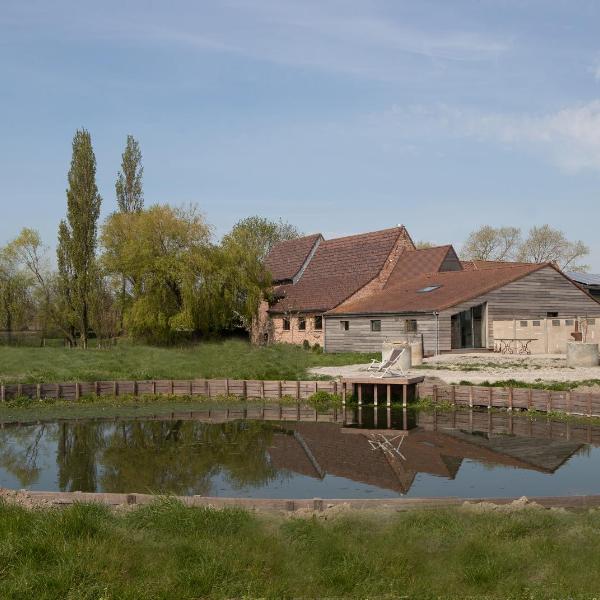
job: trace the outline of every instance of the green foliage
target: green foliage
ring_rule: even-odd
[[[308,398],[308,403],[312,406],[318,409],[321,408],[325,409],[334,406],[341,406],[341,396],[334,394],[322,390],[314,393]]]
[[[19,268],[17,259],[9,244],[6,248],[0,248],[0,329],[7,332],[9,344],[14,332],[26,326],[31,317],[31,302],[30,291],[33,283],[30,276]]]
[[[77,327],[80,334],[82,346],[87,347],[88,335],[90,327],[92,298],[98,283],[98,274],[96,262],[97,224],[100,212],[101,200],[95,181],[96,163],[89,132],[84,129],[77,131],[74,137],[71,165],[68,176],[69,186],[67,190],[67,213],[66,220],[61,221],[59,228],[57,258],[59,271],[60,291],[64,305],[65,319],[73,333]]]
[[[188,508],[170,499],[118,515],[102,507],[77,505],[68,508],[31,510],[0,503],[0,555],[3,563],[2,598],[66,598],[90,599],[279,598],[307,597],[366,598],[496,598],[500,599],[591,598],[600,587],[600,577],[596,558],[600,549],[600,515],[598,511],[569,513],[530,510],[478,513],[460,509],[373,514],[353,513],[321,519],[256,515],[235,509]]]
[[[115,185],[116,196],[120,212],[127,213],[142,211],[144,202],[142,185],[143,171],[143,167],[141,163],[142,157],[139,144],[132,135],[128,135],[125,149],[122,155],[121,170],[119,171]]]

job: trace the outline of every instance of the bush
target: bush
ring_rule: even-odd
[[[325,409],[333,406],[337,406],[341,404],[341,396],[324,391],[317,391],[311,395],[308,399],[308,403],[312,406],[318,409],[321,408]]]
[[[305,339],[302,344],[304,350],[310,350],[310,345],[309,341]]]

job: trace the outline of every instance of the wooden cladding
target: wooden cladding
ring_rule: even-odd
[[[560,412],[573,415],[600,417],[600,394],[544,390],[528,388],[509,388],[501,387],[441,385],[421,382],[418,386],[418,394],[420,398],[431,398],[434,402],[466,407],[479,407],[526,410],[536,410],[542,412]]]
[[[336,381],[274,381],[218,379],[198,379],[192,380],[114,381],[56,383],[13,384],[0,386],[0,402],[23,397],[34,399],[62,399],[75,401],[84,396],[134,396],[159,395],[215,397],[220,396],[234,396],[251,399],[278,399],[286,396],[301,400],[308,398],[318,390],[334,394],[341,393],[341,384]]]

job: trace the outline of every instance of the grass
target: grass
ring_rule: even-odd
[[[0,383],[15,383],[119,380],[217,378],[278,380],[315,379],[306,372],[310,367],[347,365],[368,362],[377,355],[351,353],[325,354],[303,349],[295,345],[278,344],[265,347],[255,347],[241,340],[227,340],[222,342],[206,342],[184,347],[154,347],[123,342],[110,349],[90,349],[86,351],[64,348],[0,347]]]
[[[259,515],[235,509],[218,510],[185,507],[174,500],[164,500],[119,515],[104,507],[81,504],[61,509],[28,509],[0,503],[0,558],[3,598],[107,600],[116,599],[269,598],[500,598],[504,599],[593,598],[600,589],[600,512],[574,513],[528,510],[506,513],[449,510],[375,514],[348,513],[327,520]]]

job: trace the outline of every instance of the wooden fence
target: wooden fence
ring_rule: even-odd
[[[319,390],[335,394],[341,393],[342,389],[341,383],[337,381],[277,381],[214,379],[197,379],[191,380],[116,381],[22,384],[8,384],[0,385],[0,401],[24,397],[32,399],[62,399],[75,401],[84,396],[133,396],[158,395],[215,397],[220,396],[234,396],[250,399],[279,399],[287,396],[300,400],[306,399]]]
[[[562,412],[567,414],[594,417],[600,417],[600,394],[594,393],[583,393],[567,391],[557,391],[523,388],[447,385],[443,385],[428,383],[420,383],[418,387],[418,398],[429,398],[434,402],[442,403],[465,407],[480,407],[525,410],[535,410],[543,412]]]

